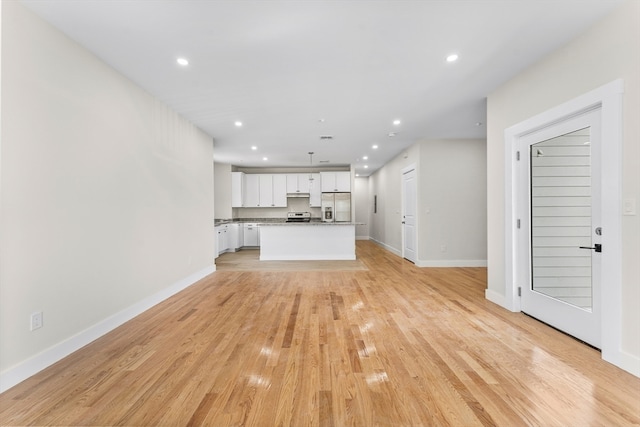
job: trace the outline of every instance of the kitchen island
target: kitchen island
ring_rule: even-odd
[[[260,260],[355,260],[355,229],[356,223],[348,222],[300,222],[288,223],[281,222],[277,223],[260,223]]]

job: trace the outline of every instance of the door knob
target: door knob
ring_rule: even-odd
[[[585,247],[581,246],[580,249],[590,249],[595,251],[596,252],[602,252],[602,244],[594,244],[594,247]]]

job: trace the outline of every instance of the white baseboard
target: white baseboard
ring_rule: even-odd
[[[437,260],[433,261],[421,260],[416,261],[416,266],[421,267],[487,267],[487,260]]]
[[[617,351],[605,351],[603,348],[602,355],[602,359],[626,371],[635,376],[640,378],[640,358],[625,351],[619,348]]]
[[[370,240],[370,237],[368,236],[356,236],[356,240]]]
[[[216,271],[216,267],[213,265],[192,274],[185,278],[123,310],[118,312],[81,332],[57,344],[5,371],[0,374],[0,393],[5,391],[95,340],[161,302],[183,290],[210,274]]]
[[[620,353],[619,363],[617,366],[635,376],[640,378],[640,358],[636,356],[621,350]]]
[[[373,238],[370,238],[370,240],[387,250],[393,253],[398,256],[402,256],[402,255],[401,251],[395,248],[377,240]]]
[[[508,309],[505,304],[505,296],[494,291],[490,289],[485,289],[485,298],[490,301],[508,310]]]

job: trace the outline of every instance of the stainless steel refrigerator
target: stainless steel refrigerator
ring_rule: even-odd
[[[351,193],[322,193],[321,206],[322,220],[325,222],[351,222]]]

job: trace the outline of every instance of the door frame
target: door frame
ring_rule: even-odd
[[[418,172],[415,162],[401,170],[401,217],[404,217],[405,213],[405,203],[406,197],[404,186],[404,175],[413,170],[415,174],[416,183],[415,187],[415,192],[413,196],[416,203],[416,214],[414,232],[414,241],[416,244],[416,259],[414,263],[417,266],[419,261],[418,234],[419,221],[418,220],[419,214],[417,194],[418,196]],[[401,255],[404,260],[405,258],[405,235],[404,224],[401,224]]]
[[[603,359],[617,366],[626,365],[621,347],[621,309],[622,305],[621,280],[621,199],[622,95],[624,90],[622,79],[618,79],[560,105],[505,129],[505,272],[505,308],[515,312],[521,311],[520,297],[518,295],[519,257],[517,241],[520,233],[529,231],[517,228],[518,212],[518,200],[522,195],[521,186],[514,171],[517,160],[518,140],[528,134],[596,108],[600,108],[602,133],[601,167],[602,237],[603,250],[602,254],[601,331],[601,347]]]

